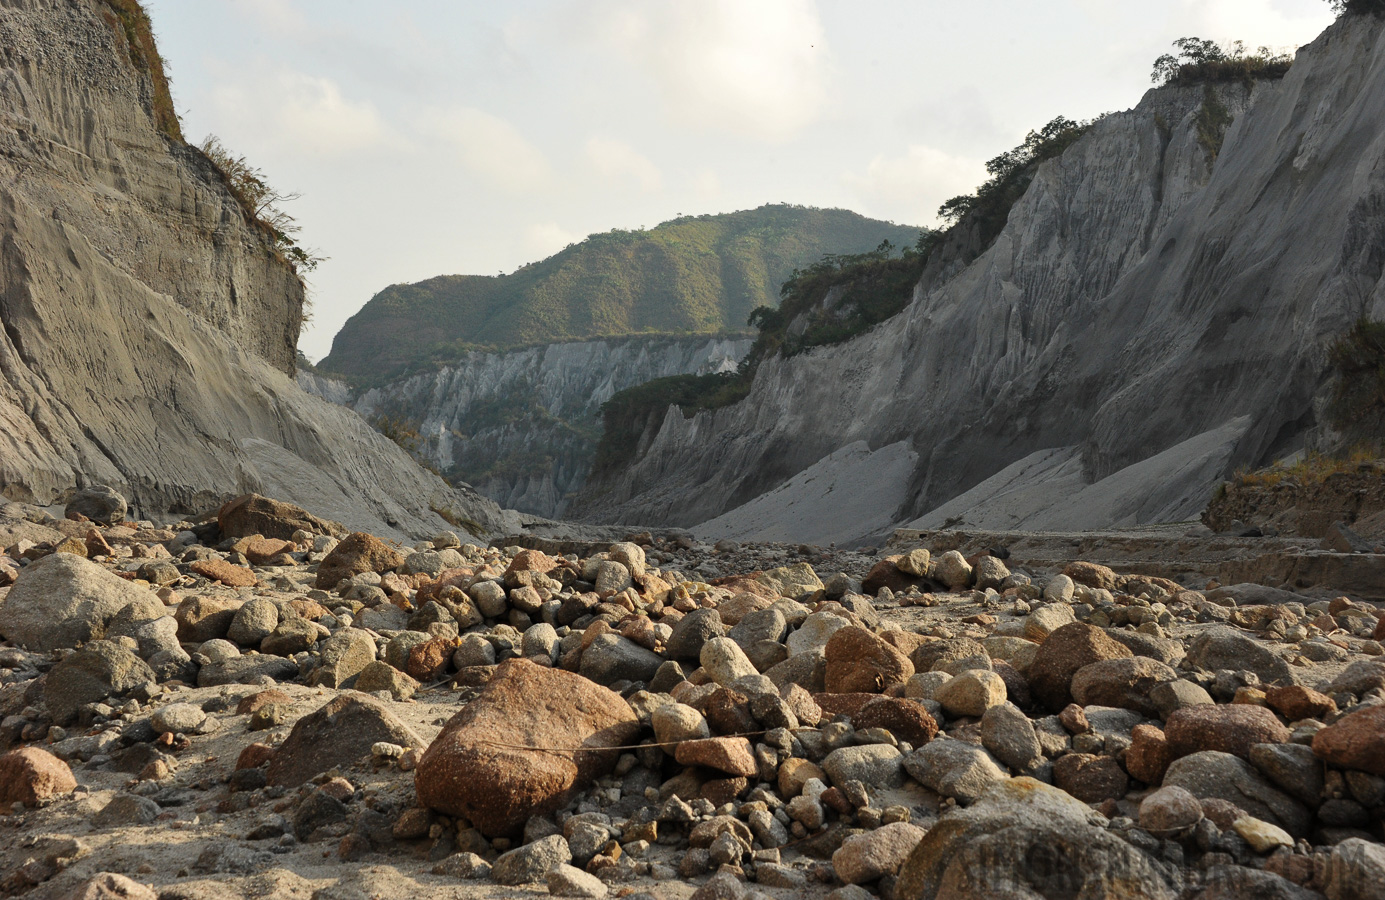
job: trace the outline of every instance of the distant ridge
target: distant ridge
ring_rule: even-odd
[[[747,334],[747,317],[757,306],[778,304],[778,288],[794,270],[831,253],[860,253],[887,241],[903,246],[915,243],[920,229],[867,218],[849,211],[777,204],[735,213],[680,217],[646,231],[617,230],[591,236],[546,259],[501,276],[449,275],[383,289],[346,323],[334,339],[332,352],[318,365],[322,370],[376,385],[428,366],[451,362],[470,349],[500,350],[533,344],[636,335]]]

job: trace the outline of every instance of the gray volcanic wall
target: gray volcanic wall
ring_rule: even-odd
[[[387,418],[391,427],[417,433],[412,449],[417,456],[453,480],[466,482],[505,507],[550,518],[562,517],[572,494],[582,487],[591,468],[600,431],[602,404],[618,391],[662,377],[734,371],[752,343],[748,339],[692,336],[680,338],[634,338],[556,343],[500,352],[470,351],[451,364],[366,391],[352,400],[341,383],[303,371],[298,380],[308,391],[354,408],[372,423]]]
[[[894,522],[917,520],[967,491],[969,496],[939,522],[979,521],[1028,527],[1092,528],[1194,517],[1219,479],[1236,465],[1261,463],[1312,438],[1314,400],[1325,391],[1326,347],[1359,316],[1385,317],[1385,20],[1347,17],[1302,51],[1283,80],[1151,90],[1135,109],[1106,117],[1060,157],[1043,164],[994,246],[947,278],[925,277],[907,310],[855,340],[762,363],[747,400],[687,417],[673,407],[639,445],[648,448],[626,468],[587,486],[573,513],[597,521],[690,526],[724,515],[858,440],[898,465],[902,449],[918,456],[908,477],[877,481],[878,503],[894,511]],[[1223,107],[1233,120],[1223,136],[1207,133],[1205,104]],[[825,491],[831,477],[803,477],[799,492]],[[855,453],[853,484],[870,467]]]
[[[10,0],[0,5],[0,417],[0,495],[16,500],[50,504],[75,485],[104,481],[127,493],[141,512],[200,512],[233,495],[255,489],[300,503],[320,514],[387,535],[425,534],[448,526],[431,508],[448,509],[491,530],[514,527],[519,517],[472,493],[455,490],[422,469],[356,415],[304,393],[291,378],[304,296],[302,284],[232,197],[221,176],[200,152],[155,127],[152,79],[136,67],[119,23],[99,0]]]

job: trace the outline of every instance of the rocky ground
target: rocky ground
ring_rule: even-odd
[[[31,897],[310,898],[566,896],[922,898],[949,897],[1364,898],[1385,896],[1385,622],[1375,604],[1319,587],[1305,594],[1254,584],[1183,583],[1075,559],[1043,569],[934,546],[883,555],[795,545],[702,545],[685,535],[634,535],[612,545],[516,538],[488,548],[447,533],[409,549],[345,530],[289,505],[251,496],[195,523],[124,522],[121,498],[95,489],[79,496],[64,518],[14,503],[0,513],[0,892]]]

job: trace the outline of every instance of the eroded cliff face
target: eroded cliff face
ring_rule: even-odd
[[[152,83],[133,65],[124,37],[99,0],[10,0],[0,6],[0,366],[0,493],[11,498],[49,504],[74,485],[103,481],[128,493],[139,512],[200,512],[227,497],[254,489],[302,504],[354,527],[401,535],[448,527],[430,508],[445,508],[494,530],[508,519],[492,502],[454,491],[421,469],[355,415],[303,393],[291,379],[303,301],[303,285],[231,197],[219,174],[197,150],[158,131],[151,113]]]
[[[573,511],[592,520],[691,526],[738,508],[855,441],[877,450],[901,445],[919,458],[909,475],[874,487],[896,522],[919,518],[970,489],[978,491],[949,521],[1000,511],[1022,486],[1035,516],[1010,518],[1024,527],[1100,527],[1196,515],[1218,478],[1234,465],[1257,462],[1302,442],[1323,377],[1326,344],[1362,314],[1385,314],[1385,23],[1368,17],[1343,20],[1305,49],[1282,82],[1155,89],[1133,110],[1108,117],[1058,159],[1045,163],[992,248],[955,273],[925,274],[907,311],[850,342],[762,363],[748,398],[735,406],[687,417],[670,408],[638,459],[614,477],[589,484]],[[1210,97],[1235,117],[1217,153],[1200,129],[1200,113]],[[1037,515],[1084,489],[1103,486],[1099,503],[1069,503],[1060,523]],[[892,472],[901,453],[887,453]]]
[[[660,377],[733,371],[749,349],[750,340],[700,337],[681,339],[632,339],[557,343],[500,353],[469,352],[456,364],[368,391],[349,403],[368,420],[378,422],[383,415],[394,429],[417,433],[404,438],[427,463],[450,477],[465,482],[506,507],[551,518],[562,517],[572,494],[581,488],[590,472],[601,427],[601,406],[616,392]],[[341,403],[339,383],[317,378],[308,389]]]

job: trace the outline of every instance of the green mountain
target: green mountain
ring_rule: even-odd
[[[857,253],[876,248],[884,240],[906,247],[917,241],[920,229],[873,220],[845,210],[769,204],[751,211],[677,218],[647,231],[615,231],[591,236],[549,258],[501,276],[441,276],[414,284],[392,285],[379,293],[342,327],[320,369],[367,383],[382,383],[405,373],[452,360],[469,349],[503,349],[540,343],[647,334],[748,333],[747,318],[757,306],[777,306],[779,286],[794,272],[829,254]]]

